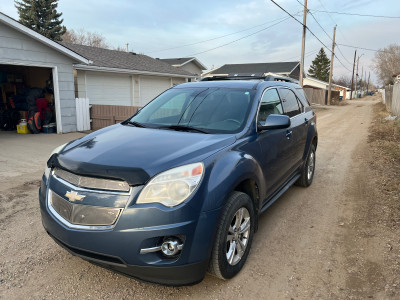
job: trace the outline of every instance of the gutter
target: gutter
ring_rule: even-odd
[[[128,74],[150,75],[159,76],[179,77],[180,78],[194,78],[197,76],[193,75],[185,75],[169,73],[164,73],[148,71],[133,70],[117,68],[103,67],[88,65],[77,64],[73,67],[78,70],[98,71],[105,72],[110,72]]]

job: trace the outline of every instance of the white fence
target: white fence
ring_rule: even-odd
[[[83,131],[90,130],[90,125],[91,121],[90,118],[90,114],[89,99],[87,98],[76,98],[76,109],[77,127],[77,131]]]
[[[389,85],[385,87],[385,92],[384,94],[385,100],[384,102],[388,111],[390,112],[394,115],[400,116],[400,83],[396,83],[393,85]]]

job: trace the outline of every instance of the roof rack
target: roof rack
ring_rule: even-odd
[[[206,81],[227,80],[253,80],[257,79],[267,81],[280,81],[287,82],[296,83],[295,80],[289,77],[272,75],[261,76],[251,75],[240,75],[236,74],[234,75],[223,75],[211,76],[203,78],[201,81]]]

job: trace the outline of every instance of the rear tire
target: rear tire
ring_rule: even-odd
[[[232,193],[223,209],[218,225],[216,238],[208,270],[211,274],[221,279],[230,279],[239,273],[246,261],[250,250],[254,233],[255,223],[255,219],[253,203],[250,197],[244,193],[236,191]]]
[[[301,171],[301,177],[297,180],[296,185],[306,187],[310,186],[313,180],[315,169],[316,153],[315,146],[312,144],[310,148],[308,156],[306,161]]]

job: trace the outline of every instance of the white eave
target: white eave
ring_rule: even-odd
[[[117,68],[103,67],[91,65],[87,65],[77,64],[73,66],[75,69],[80,70],[96,71],[107,72],[119,73],[128,74],[150,75],[157,76],[167,76],[171,77],[188,78],[194,78],[197,76],[193,75],[186,75],[180,74],[166,73],[156,72],[137,70],[125,69]]]
[[[194,57],[190,59],[178,66],[184,66],[182,65],[188,64],[188,63],[193,61],[196,64],[203,70],[207,70],[207,67],[202,64],[197,58]]]
[[[59,44],[40,34],[32,30],[10,17],[0,12],[0,22],[5,24],[18,31],[23,33],[40,42],[60,52],[69,57],[74,59],[75,61],[87,64],[91,63],[91,61],[80,55]]]

